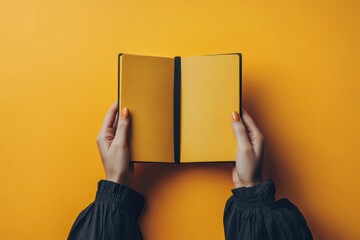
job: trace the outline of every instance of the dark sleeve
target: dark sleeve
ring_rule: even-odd
[[[295,205],[285,198],[275,201],[275,186],[274,181],[270,180],[261,184],[251,187],[243,187],[232,189],[233,195],[228,199],[225,207],[223,220],[226,240],[235,240],[239,239],[256,240],[262,240],[271,239],[282,240],[299,239],[303,240],[312,239],[312,235],[303,215]]]
[[[95,200],[79,214],[72,227],[67,240],[92,240],[105,239],[109,240],[116,239],[124,239],[141,240],[142,236],[137,221],[144,205],[144,197],[139,193],[127,186],[106,180],[100,180],[98,183],[98,187]]]

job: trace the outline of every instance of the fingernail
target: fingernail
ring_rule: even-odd
[[[232,117],[235,121],[239,121],[240,120],[239,117],[238,113],[235,111],[233,112],[232,113]]]
[[[123,108],[123,110],[121,111],[121,115],[123,119],[128,119],[129,112],[127,107]]]

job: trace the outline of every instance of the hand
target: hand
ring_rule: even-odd
[[[233,177],[233,181],[236,188],[241,187],[250,187],[262,183],[262,162],[264,147],[264,139],[262,134],[259,130],[250,116],[243,108],[242,111],[242,119],[237,112],[232,112],[232,126],[237,142],[236,166],[234,166],[232,173]]]
[[[130,120],[130,114],[128,108],[125,107],[121,112],[121,117],[119,118],[118,110],[118,105],[116,101],[110,109],[107,114],[104,120],[102,128],[96,139],[102,161],[105,171],[106,176],[106,180],[115,182],[127,185],[129,185],[134,174],[134,169],[133,165],[130,161],[129,151],[127,141],[127,136],[128,128]]]

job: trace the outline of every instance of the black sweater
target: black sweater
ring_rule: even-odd
[[[297,207],[285,198],[275,201],[275,186],[274,181],[270,180],[253,187],[244,187],[232,189],[233,194],[226,202],[223,221],[226,240],[241,239],[251,240],[256,239],[262,240],[271,239],[271,240],[312,239],[311,233],[302,214]],[[98,181],[98,188],[95,200],[79,214],[72,227],[67,240],[97,240],[103,239],[110,240],[114,239],[135,240],[139,240],[143,239],[138,224],[138,219],[144,206],[145,198],[139,193],[127,186],[104,180]]]

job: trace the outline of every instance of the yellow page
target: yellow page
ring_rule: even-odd
[[[129,136],[130,157],[132,161],[155,162],[174,162],[173,109],[174,65],[174,60],[170,58],[144,56],[124,54],[120,58],[120,110],[126,106],[130,109],[131,121]]]
[[[240,100],[239,65],[240,57],[234,53],[230,55],[217,55],[207,56],[185,57],[181,59],[181,118],[180,156],[181,162],[202,162],[235,161],[237,147],[231,124],[231,115],[232,111],[240,111]]]

